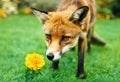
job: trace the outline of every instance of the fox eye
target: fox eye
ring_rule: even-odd
[[[51,40],[51,35],[49,34],[45,34],[46,38],[50,40]]]
[[[70,36],[62,36],[62,41],[68,41],[70,38]]]

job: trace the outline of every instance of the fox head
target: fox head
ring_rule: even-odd
[[[74,47],[77,43],[80,36],[82,32],[82,28],[83,28],[82,22],[87,15],[89,8],[86,6],[82,6],[84,7],[81,7],[73,12],[69,14],[65,10],[65,12],[63,11],[49,12],[42,11],[32,8],[33,12],[42,23],[43,24],[43,28],[45,35],[45,40],[47,47],[47,49],[46,54],[48,59],[53,61],[58,60],[62,57],[63,54],[69,50],[69,49]]]

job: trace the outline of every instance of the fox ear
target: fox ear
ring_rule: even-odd
[[[85,17],[86,17],[89,10],[89,7],[87,6],[83,6],[79,8],[73,12],[69,20],[75,23],[77,23],[82,22]]]
[[[37,18],[44,24],[47,19],[48,21],[49,15],[48,17],[48,12],[40,10],[33,8],[31,8],[33,13],[34,13]]]

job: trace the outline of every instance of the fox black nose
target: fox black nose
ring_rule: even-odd
[[[50,60],[51,60],[55,57],[54,56],[52,53],[48,53],[50,54],[47,54],[47,58]]]

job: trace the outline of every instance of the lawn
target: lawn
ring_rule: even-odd
[[[30,79],[29,77],[29,82],[120,82],[120,19],[106,20],[97,20],[95,29],[97,33],[107,41],[107,45],[106,46],[102,46],[92,45],[92,50],[90,54],[86,53],[85,58],[85,70],[87,77],[85,80],[77,79],[75,76],[77,68],[77,50],[66,53],[64,57],[61,60],[59,66],[60,66],[58,70],[57,71],[53,71],[50,67],[51,66],[51,62],[47,59],[45,55],[46,47],[44,41],[43,32],[41,28],[41,25],[35,16],[31,15],[15,15],[9,17],[5,19],[0,19],[0,82],[26,82],[26,77],[25,79],[26,71],[26,67],[24,63],[26,55],[26,54],[36,52],[41,54],[44,55],[46,64],[45,65],[41,71],[42,75],[40,74],[37,75]]]

